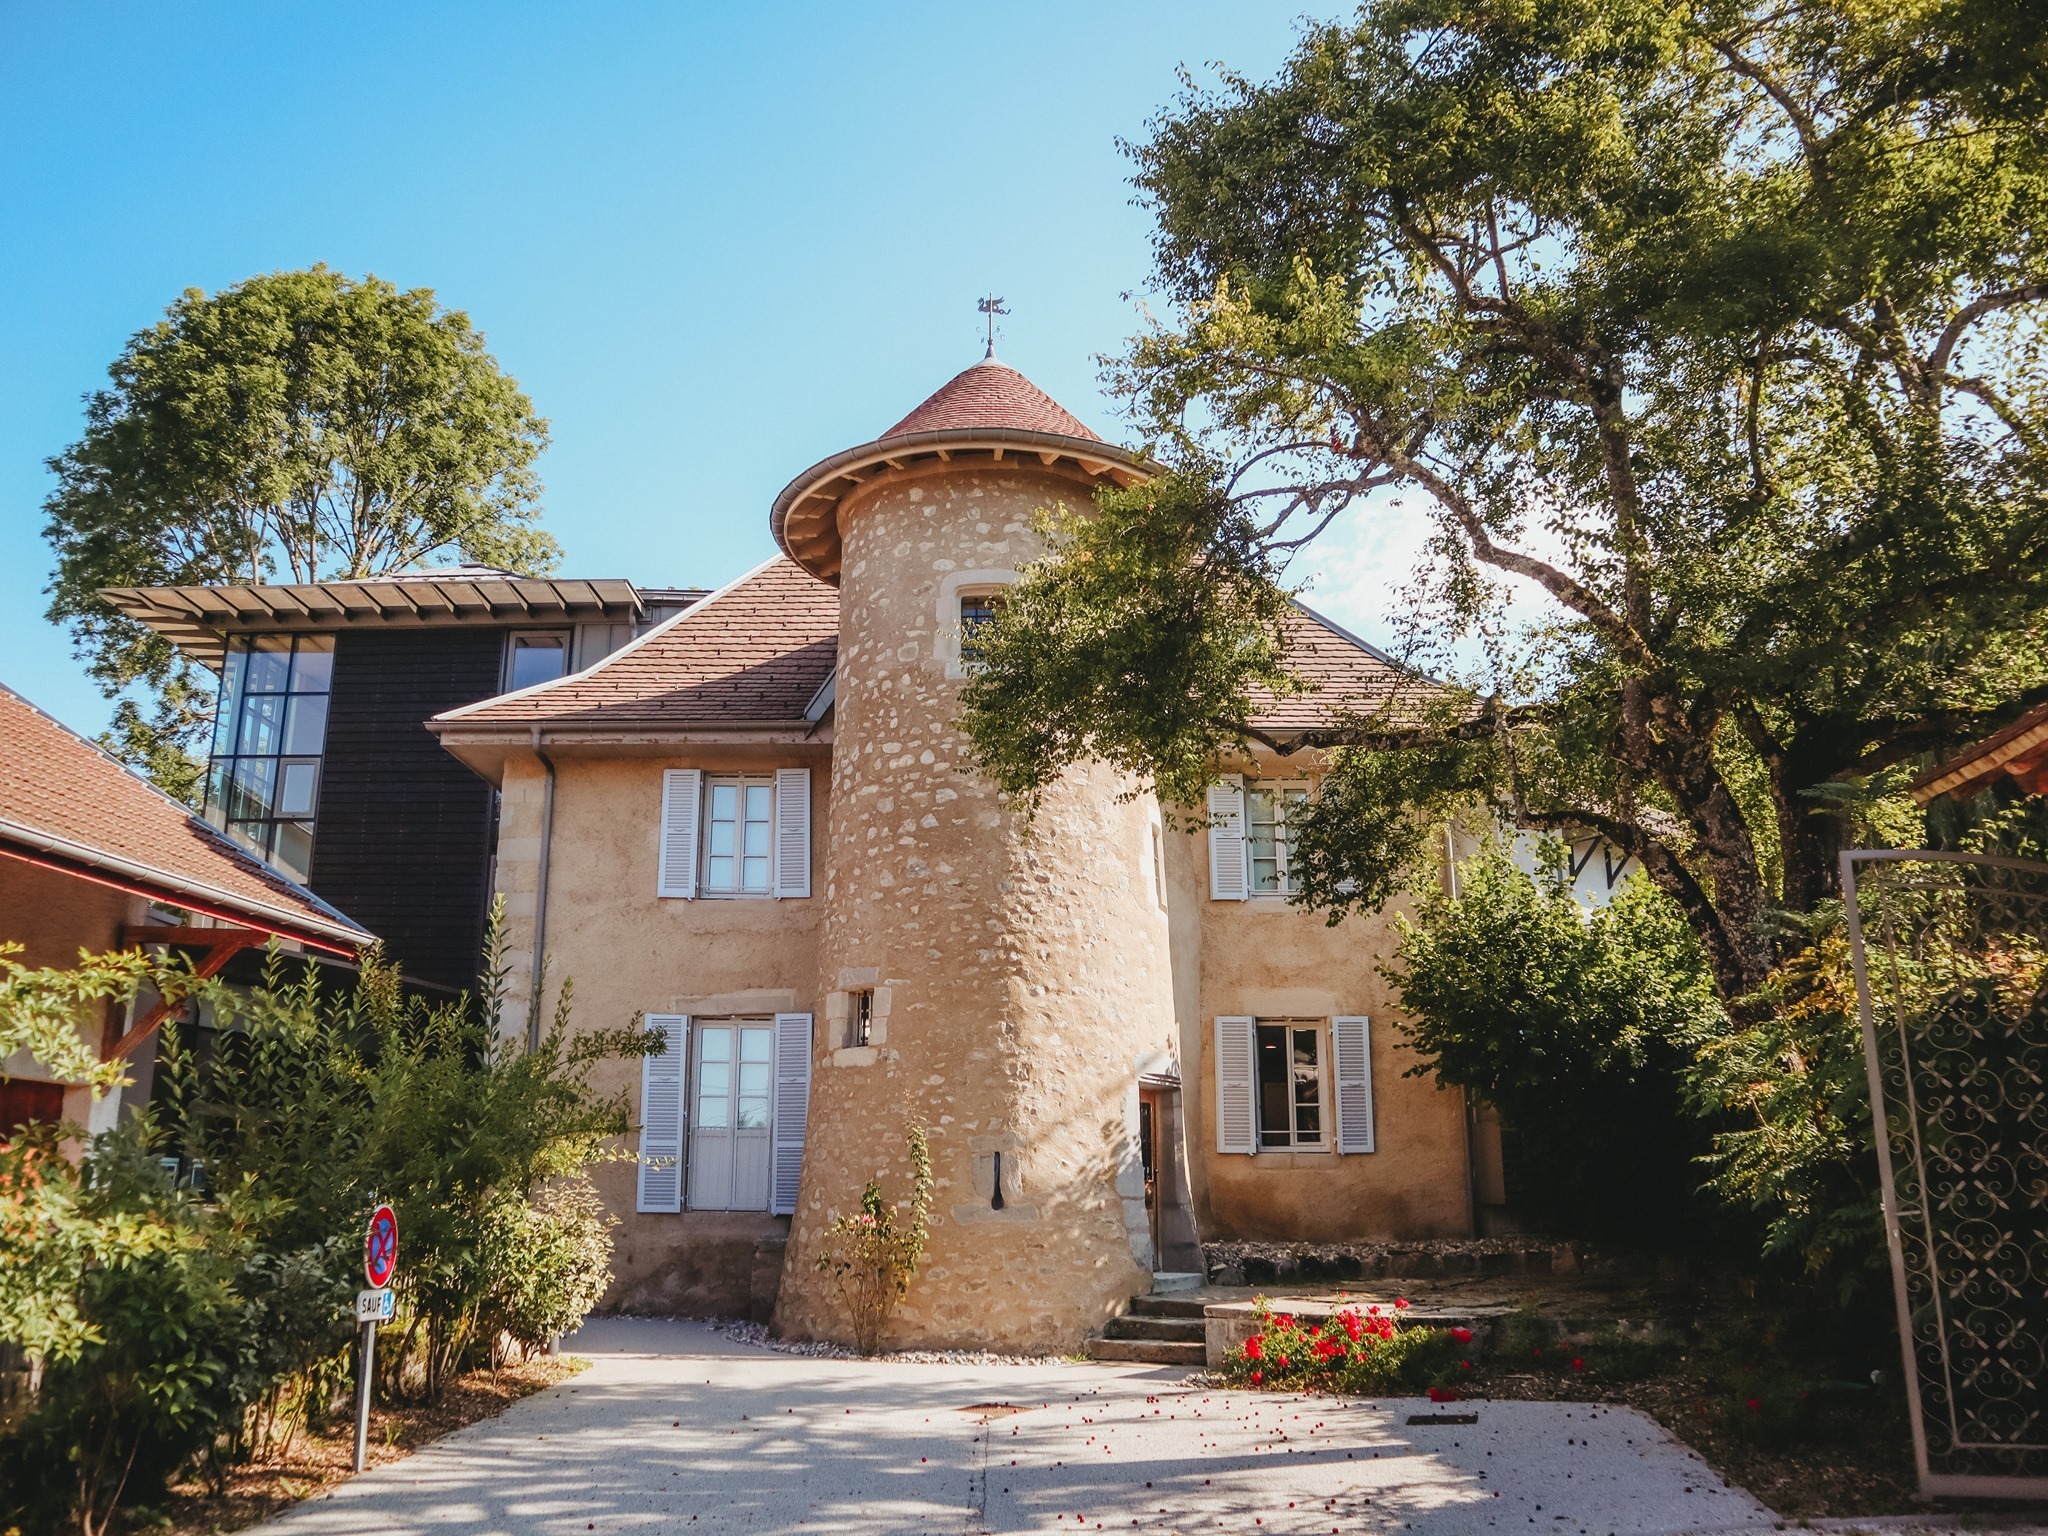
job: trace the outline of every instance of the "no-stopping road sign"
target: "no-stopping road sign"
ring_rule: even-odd
[[[398,1230],[395,1214],[389,1205],[379,1205],[371,1215],[366,1234],[364,1269],[369,1286],[374,1289],[386,1288],[395,1273],[398,1242]]]

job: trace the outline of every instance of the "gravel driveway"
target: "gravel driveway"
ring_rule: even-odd
[[[1188,1389],[1179,1370],[1097,1365],[978,1366],[818,1360],[758,1349],[689,1323],[618,1319],[593,1323],[568,1346],[595,1362],[589,1371],[257,1528],[269,1536],[560,1536],[652,1532],[1241,1532],[1259,1536],[1330,1532],[1674,1532],[1770,1527],[1772,1514],[1632,1409],[1515,1401],[1435,1406],[1421,1400],[1301,1398]],[[1476,1424],[1410,1422],[1476,1412]]]

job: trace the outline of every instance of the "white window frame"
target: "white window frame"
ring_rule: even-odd
[[[1313,790],[1306,780],[1286,779],[1245,779],[1242,825],[1244,843],[1244,878],[1246,895],[1252,899],[1285,899],[1299,892],[1299,881],[1290,866],[1286,806],[1306,803]],[[1257,889],[1252,837],[1254,798],[1261,795],[1272,797],[1275,808],[1275,858],[1276,888],[1271,890]],[[1289,800],[1289,796],[1299,796],[1299,800]]]
[[[1335,1146],[1333,1119],[1335,1107],[1331,1090],[1331,1066],[1332,1032],[1327,1018],[1259,1017],[1253,1023],[1252,1107],[1254,1143],[1260,1153],[1269,1155],[1287,1153],[1329,1153]],[[1268,1028],[1286,1028],[1290,1086],[1288,1140],[1285,1145],[1267,1143],[1263,1101],[1263,1085],[1259,1072],[1259,1031]],[[1318,1139],[1312,1142],[1299,1140],[1291,1091],[1293,1036],[1300,1032],[1311,1032],[1317,1039],[1317,1083]]]
[[[773,774],[706,774],[703,780],[697,862],[697,895],[709,899],[771,899],[776,893],[777,837],[776,780]],[[733,853],[735,886],[721,890],[711,881],[713,811],[719,787],[733,788],[736,802],[735,837]],[[769,798],[765,822],[767,871],[765,883],[758,890],[744,887],[746,804],[748,788],[766,789]]]
[[[962,661],[961,648],[963,635],[960,615],[961,601],[963,597],[989,595],[1017,583],[1020,577],[1016,570],[988,568],[955,571],[946,574],[939,582],[934,635],[934,656],[942,665],[948,679],[961,679],[967,675],[968,665]]]

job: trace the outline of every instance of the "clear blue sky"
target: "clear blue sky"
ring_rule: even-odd
[[[40,533],[47,459],[79,434],[81,402],[126,340],[188,285],[213,290],[254,273],[315,263],[432,289],[483,327],[494,353],[553,423],[543,462],[547,524],[567,548],[566,573],[711,585],[771,553],[765,513],[776,490],[810,462],[876,434],[980,352],[976,296],[992,288],[1010,301],[999,352],[1108,437],[1123,435],[1093,361],[1132,332],[1148,268],[1148,227],[1115,144],[1173,96],[1178,63],[1270,73],[1292,45],[1299,3],[761,4],[54,4],[0,3],[0,418],[0,678],[80,729],[98,731],[109,712],[43,614],[50,556]],[[1354,577],[1389,553],[1373,536],[1331,556]],[[1321,600],[1348,621],[1375,630],[1369,610],[1329,592]]]

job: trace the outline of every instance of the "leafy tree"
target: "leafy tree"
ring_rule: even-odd
[[[102,1061],[95,1039],[108,1002],[130,1003],[146,985],[164,996],[217,995],[219,986],[193,980],[187,965],[159,960],[137,951],[113,951],[98,956],[81,951],[77,966],[66,968],[28,968],[11,957],[24,951],[19,943],[0,940],[0,1081],[7,1080],[6,1060],[17,1051],[27,1051],[59,1080],[89,1085],[96,1094],[121,1082],[126,1067],[121,1061]]]
[[[97,595],[106,586],[314,580],[376,576],[454,555],[526,572],[551,569],[560,550],[535,524],[539,484],[531,466],[546,442],[546,426],[463,312],[444,309],[429,289],[402,290],[373,276],[359,282],[321,266],[254,277],[214,295],[188,289],[156,324],[136,334],[110,368],[111,385],[88,396],[85,435],[49,463],[59,482],[44,506],[56,560],[48,617],[70,626],[78,651],[109,698],[139,684],[154,696],[146,705],[125,699],[105,744],[178,795],[197,792],[190,752],[213,702],[201,677],[160,637],[110,609]]]
[[[1436,891],[1422,899],[1414,921],[1401,917],[1402,948],[1387,972],[1413,1021],[1403,1026],[1419,1058],[1412,1071],[1464,1088],[1499,1110],[1514,1143],[1509,1161],[1515,1204],[1549,1214],[1584,1232],[1677,1238],[1696,1220],[1697,1158],[1709,1149],[1706,1129],[1685,1113],[1684,1074],[1698,1044],[1727,1027],[1696,938],[1668,898],[1641,876],[1631,876],[1611,903],[1588,915],[1573,896],[1560,845],[1551,844],[1534,876],[1520,868],[1497,841],[1460,866],[1457,894]]]
[[[1910,762],[2048,696],[2042,616],[2048,593],[2048,391],[2041,363],[2048,227],[2048,77],[2036,8],[2016,0],[1518,0],[1372,0],[1352,23],[1311,26],[1276,79],[1188,91],[1133,149],[1139,189],[1157,214],[1156,277],[1175,307],[1112,371],[1154,448],[1178,473],[1118,499],[1028,579],[989,639],[964,721],[985,766],[1028,795],[1074,757],[1107,756],[1188,802],[1192,764],[1227,748],[1332,749],[1306,831],[1309,901],[1336,911],[1380,902],[1423,821],[1476,798],[1509,802],[1523,825],[1595,828],[1638,860],[1698,932],[1724,999],[1750,993],[1772,968],[1766,908],[1809,909],[1834,890],[1836,848]],[[1435,530],[1407,612],[1411,657],[1444,668],[1450,644],[1477,636],[1488,663],[1430,708],[1409,700],[1279,740],[1252,729],[1247,703],[1274,683],[1274,610],[1247,595],[1332,526],[1401,499],[1422,504]],[[1540,594],[1543,620],[1519,632],[1502,621],[1508,581]]]

